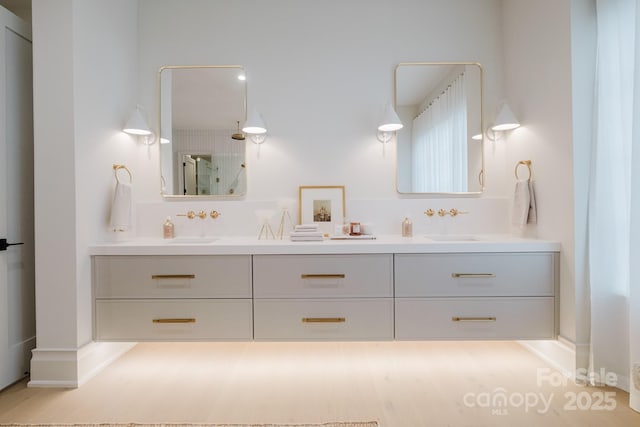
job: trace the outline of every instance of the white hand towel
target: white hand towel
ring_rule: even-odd
[[[529,214],[530,202],[529,180],[518,180],[515,187],[512,217],[512,224],[519,227],[524,227],[527,223],[527,219]]]
[[[529,224],[537,224],[537,212],[535,194],[534,187],[534,182],[531,178],[529,181],[529,191],[530,199],[528,215],[527,222]]]
[[[119,182],[116,185],[111,211],[110,222],[110,228],[115,231],[128,231],[131,226],[131,208],[132,200],[131,195],[132,191],[131,184]]]

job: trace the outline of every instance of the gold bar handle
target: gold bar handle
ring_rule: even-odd
[[[151,278],[154,279],[195,279],[195,274],[171,274],[163,275],[165,274],[160,274],[158,275],[152,275]]]
[[[344,274],[301,274],[301,279],[343,279],[347,276]]]
[[[498,318],[489,316],[490,317],[452,317],[452,321],[455,322],[495,322]]]
[[[492,278],[496,277],[496,275],[492,273],[453,273],[450,275],[454,278]]]
[[[346,318],[342,317],[310,317],[308,318],[306,317],[301,319],[303,323],[342,323],[346,322]]]
[[[158,324],[181,324],[192,323],[196,323],[196,319],[194,318],[160,318],[158,319],[153,319],[152,322]]]

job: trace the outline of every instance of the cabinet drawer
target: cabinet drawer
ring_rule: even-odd
[[[535,297],[533,298],[491,298],[473,299],[467,298],[445,299],[441,298],[427,299],[395,299],[396,322],[396,339],[554,339],[554,298],[546,297]]]
[[[340,297],[391,297],[393,293],[393,260],[391,254],[374,254],[370,255],[299,255],[253,256],[254,294],[256,298],[302,298],[325,297],[329,298]]]
[[[263,299],[254,301],[254,314],[255,320],[254,335],[256,340],[393,340],[393,299],[389,298],[380,299],[349,299],[279,300]]]
[[[161,341],[166,340],[186,341],[191,340],[250,340],[252,336],[252,305],[250,299],[227,299],[223,300],[181,300],[177,301],[163,300],[96,300],[95,315],[95,340]]]
[[[396,297],[437,297],[460,296],[553,296],[555,285],[555,258],[553,253],[475,253],[471,254],[400,254],[395,256],[395,277]]]
[[[96,298],[251,298],[251,267],[250,256],[237,256],[94,256],[94,278]]]

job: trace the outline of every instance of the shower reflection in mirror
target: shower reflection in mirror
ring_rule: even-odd
[[[245,155],[246,149],[245,134],[239,129],[246,116],[246,81],[239,78],[245,72],[241,66],[164,66],[159,71],[160,100],[159,111],[162,143],[160,149],[161,176],[164,183],[163,196],[168,197],[197,196],[240,196],[246,193]]]

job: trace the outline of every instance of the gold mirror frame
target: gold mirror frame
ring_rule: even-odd
[[[244,196],[247,190],[246,173],[246,140],[238,139],[238,128],[246,121],[247,89],[246,80],[237,80],[237,75],[246,75],[243,65],[165,65],[158,70],[158,108],[159,140],[170,140],[168,144],[160,143],[159,151],[161,190],[162,197],[166,199],[232,199]],[[197,84],[211,85],[212,87],[190,86],[182,87],[190,94],[183,99],[200,103],[196,108],[197,113],[209,107],[214,111],[226,108],[233,111],[231,115],[213,119],[205,126],[198,124],[205,120],[196,121],[197,114],[191,114],[182,120],[190,126],[174,128],[174,113],[178,118],[181,113],[167,112],[173,108],[174,89],[173,72],[187,72],[194,69],[194,77],[202,78]],[[208,173],[205,178],[195,173],[195,185],[192,178],[185,178],[186,166],[178,167],[182,162],[178,159],[186,155],[189,161],[203,160],[205,164],[209,164]],[[174,146],[174,137],[191,134],[199,141]],[[216,87],[215,94],[198,99],[198,95],[206,93]],[[230,83],[241,85],[236,88],[221,86]],[[188,193],[187,186],[191,190],[196,185],[195,195]],[[218,82],[219,77],[224,74],[225,81]],[[179,188],[183,188],[188,194],[180,194]],[[202,75],[211,70],[210,76]],[[163,74],[171,76],[163,80]]]
[[[396,139],[396,175],[395,179],[396,191],[400,194],[404,195],[435,196],[474,196],[482,194],[485,189],[485,176],[486,172],[484,136],[483,85],[484,80],[483,73],[483,69],[480,63],[474,62],[404,62],[398,64],[394,70],[394,103],[396,110],[399,114],[398,89],[399,84],[398,79],[398,75],[400,67],[448,66],[446,67],[465,66],[477,66],[479,71],[479,114],[480,118],[478,131],[484,138],[480,141],[474,141],[473,144],[481,144],[480,149],[480,160],[481,164],[479,172],[473,174],[477,175],[478,191],[463,191],[457,192],[453,191],[433,192],[424,192],[402,191],[399,185],[400,181],[400,171],[401,163],[399,146],[398,145],[400,140]]]

